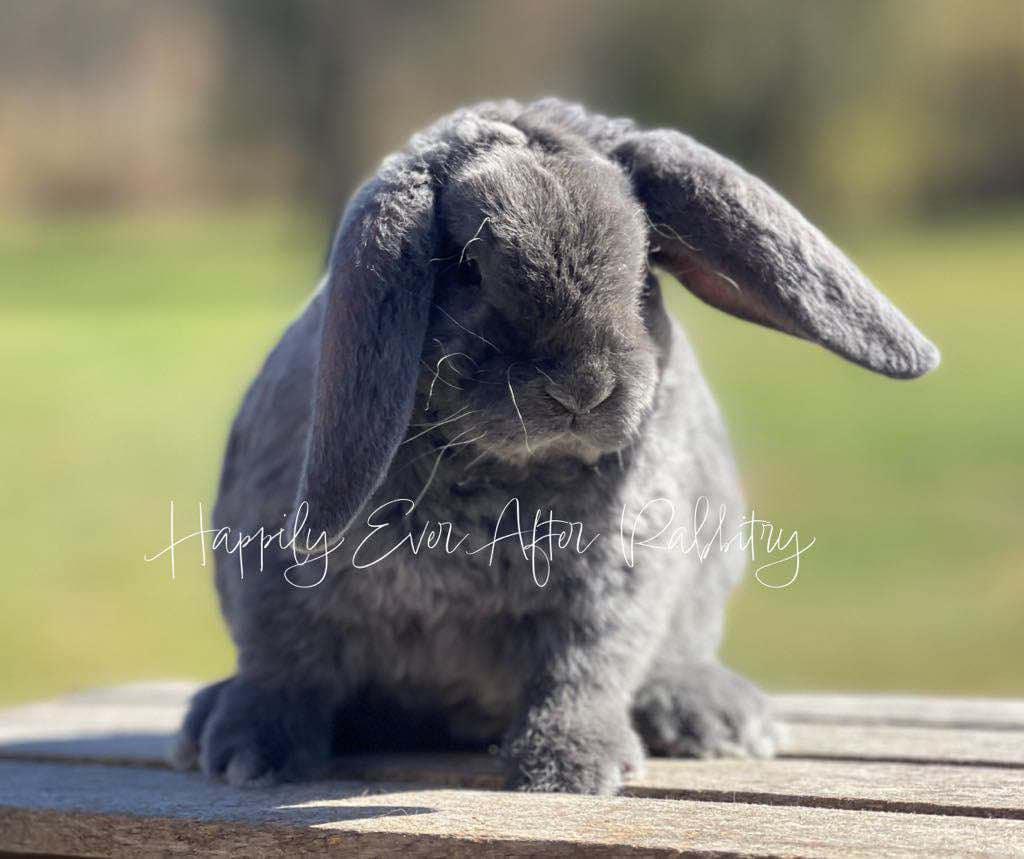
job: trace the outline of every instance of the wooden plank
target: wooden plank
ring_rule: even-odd
[[[936,697],[904,695],[824,693],[783,693],[769,696],[774,708],[784,721],[803,723],[823,723],[878,724],[1024,730],[1024,699]],[[191,681],[159,681],[124,685],[74,693],[57,699],[64,705],[93,707],[97,705],[160,707],[184,707],[191,695],[204,684]]]
[[[108,687],[102,687],[79,691],[62,696],[58,700],[67,705],[72,706],[76,705],[93,706],[98,704],[128,706],[184,706],[193,694],[206,684],[189,680],[164,680],[124,684]]]
[[[371,792],[361,783],[331,782],[243,792],[193,776],[161,770],[0,762],[0,850],[120,854],[190,852],[224,856],[234,851],[271,856],[293,855],[298,850],[334,848],[355,856],[406,855],[572,855],[582,843],[603,850],[604,855],[921,856],[1024,856],[1024,821],[643,798],[516,794],[432,789],[403,784],[379,784]]]
[[[728,760],[683,762],[661,759],[648,761],[647,774],[627,789],[631,795],[830,808],[861,809],[894,812],[989,817],[1024,820],[1024,774],[1019,770],[901,764],[790,760]]]
[[[178,728],[194,684],[142,684],[93,692],[0,712],[0,757],[92,761],[137,764],[160,763],[164,758],[170,737]],[[974,765],[1024,767],[1024,729],[967,730],[936,726],[910,727],[797,721],[784,724],[783,756],[878,761],[931,761]]]
[[[799,723],[782,723],[787,735],[781,746],[781,754],[788,757],[903,762],[931,762],[967,765],[1024,768],[1024,730],[972,730],[938,727]]]
[[[907,726],[939,726],[972,729],[1001,729],[1024,730],[1024,701],[1013,699],[936,698],[902,695],[800,694],[778,694],[772,696],[773,706],[784,721],[795,722],[902,725]]]
[[[772,761],[720,760],[715,761],[650,759],[643,777],[632,780],[625,790],[624,795],[722,802],[742,802],[781,805],[1024,819],[1024,770],[1006,768],[786,759]],[[367,782],[415,782],[423,785],[498,790],[502,782],[499,762],[491,756],[459,754],[349,755],[339,760],[333,772],[338,778]],[[63,748],[55,754],[23,754],[25,758],[43,761],[69,759],[130,763],[132,737],[126,740],[100,739],[105,749],[87,741],[76,741],[71,747],[86,750],[76,757]],[[162,765],[160,758],[143,762]]]
[[[792,760],[690,760],[648,759],[644,776],[632,779],[622,794],[629,796],[899,812],[1024,819],[1024,773],[1017,770],[951,766]],[[336,773],[346,779],[365,781],[412,782],[452,787],[499,790],[501,783],[499,761],[485,756],[447,754],[405,754],[349,757],[339,761]]]
[[[923,725],[975,725],[983,727],[1024,729],[1024,699],[938,697],[880,694],[813,693],[783,693],[769,696],[779,714],[788,721],[829,723],[838,720],[865,724],[907,722]],[[116,704],[123,706],[181,706],[204,684],[180,680],[129,684],[79,692],[58,699],[66,705]]]

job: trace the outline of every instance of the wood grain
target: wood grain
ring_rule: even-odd
[[[853,760],[953,764],[1010,768],[1024,768],[1024,730],[972,730],[941,727],[799,723],[788,722],[782,724],[788,735],[780,750],[784,756],[814,759]]]
[[[1024,821],[642,798],[533,795],[465,790],[426,789],[414,785],[378,784],[372,790],[360,782],[332,782],[242,792],[185,774],[146,769],[0,762],[0,845],[8,850],[144,855],[174,852],[219,855],[240,850],[250,855],[280,856],[311,849],[343,849],[349,855],[572,855],[581,843],[598,848],[607,855],[974,856],[1018,856],[1024,841]]]
[[[1001,729],[1024,730],[1024,701],[1007,699],[942,698],[900,695],[802,694],[784,694],[771,696],[776,711],[783,720],[791,722],[810,722],[870,725],[881,724],[897,726],[939,726],[969,729]]]

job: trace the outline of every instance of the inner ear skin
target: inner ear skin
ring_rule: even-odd
[[[742,319],[804,339],[809,339],[800,329],[777,308],[773,308],[764,295],[717,271],[690,252],[679,242],[665,242],[653,257],[655,262],[665,268],[690,291],[707,304]]]

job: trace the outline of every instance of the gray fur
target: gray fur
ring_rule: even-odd
[[[724,428],[684,334],[665,312],[649,262],[666,266],[704,299],[738,315],[820,343],[857,363],[897,377],[918,375],[937,363],[937,352],[824,237],[773,192],[732,164],[674,131],[649,132],[549,99],[532,105],[489,103],[442,120],[389,160],[352,201],[336,237],[325,285],[285,333],[247,394],[230,434],[215,517],[217,526],[245,533],[276,529],[303,499],[310,504],[309,528],[345,538],[325,574],[316,564],[294,570],[292,552],[271,547],[260,573],[255,545],[235,555],[218,550],[217,585],[238,652],[237,674],[198,695],[178,741],[176,761],[240,785],[316,776],[335,754],[359,747],[502,746],[512,788],[609,793],[642,764],[643,747],[656,754],[771,754],[775,736],[761,693],[717,663],[724,605],[744,566],[741,552],[712,554],[701,564],[693,554],[640,549],[630,567],[616,540],[623,506],[666,497],[685,513],[702,496],[738,515],[743,503]],[[449,522],[475,546],[493,540],[498,515],[515,496],[529,528],[536,510],[583,523],[588,535],[603,534],[586,552],[559,552],[541,588],[517,543],[500,542],[493,555],[398,551],[368,569],[354,568],[354,547],[374,535],[368,517],[392,499],[417,499],[375,514],[392,525],[386,545],[435,521]],[[663,511],[647,520],[643,534],[655,534],[668,515]]]

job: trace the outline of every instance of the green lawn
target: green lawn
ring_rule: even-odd
[[[944,365],[932,377],[913,383],[891,382],[844,363],[824,351],[719,315],[677,288],[671,291],[725,408],[757,513],[818,542],[805,556],[797,583],[775,591],[749,580],[733,606],[727,649],[731,661],[771,687],[917,690],[1003,694],[1024,694],[1024,551],[1018,518],[1024,510],[1024,288],[1024,214],[961,223],[845,237],[854,258],[944,350]],[[324,227],[271,214],[4,225],[0,233],[3,335],[0,380],[3,426],[0,537],[8,560],[0,588],[5,619],[0,628],[0,702],[132,679],[174,676],[214,677],[230,670],[233,655],[218,615],[210,578],[193,549],[180,551],[173,581],[166,564],[142,561],[166,542],[168,502],[175,499],[179,530],[194,523],[196,501],[211,503],[227,422],[258,362],[315,283],[326,239]]]

